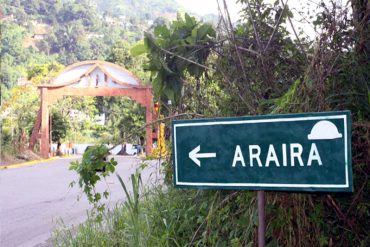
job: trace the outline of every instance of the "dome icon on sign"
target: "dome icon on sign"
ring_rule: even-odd
[[[326,140],[333,139],[342,138],[342,134],[338,132],[338,130],[336,126],[332,122],[325,120],[324,120],[316,123],[313,127],[310,134],[308,135],[308,139],[311,140]]]

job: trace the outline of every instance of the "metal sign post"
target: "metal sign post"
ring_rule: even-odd
[[[265,234],[266,230],[265,215],[265,191],[257,191],[258,211],[258,247],[265,247]]]

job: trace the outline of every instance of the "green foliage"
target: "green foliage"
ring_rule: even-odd
[[[159,97],[163,96],[171,100],[176,104],[179,104],[186,75],[186,74],[198,78],[203,74],[205,69],[198,64],[204,64],[207,59],[209,52],[209,46],[216,35],[213,27],[209,24],[203,24],[195,20],[195,18],[185,14],[185,18],[178,15],[177,20],[173,21],[169,27],[162,25],[154,27],[154,34],[146,33],[144,41],[145,49],[141,43],[132,48],[132,54],[138,55],[145,51],[149,60],[148,64],[145,65],[145,69],[152,72],[151,76],[153,80],[153,88]]]
[[[18,149],[22,133],[31,131],[39,106],[38,95],[34,87],[14,87],[19,77],[28,75],[35,83],[45,83],[52,70],[49,66],[55,60],[67,64],[86,59],[105,59],[123,65],[147,83],[152,79],[156,97],[162,100],[161,114],[168,114],[194,112],[207,116],[234,116],[256,114],[319,111],[350,109],[353,114],[352,144],[355,193],[343,195],[267,193],[267,214],[269,221],[267,232],[269,246],[369,246],[369,215],[370,113],[369,27],[366,1],[351,1],[351,8],[342,8],[321,3],[314,24],[321,34],[313,43],[299,33],[293,37],[288,31],[293,12],[276,1],[272,3],[259,0],[242,0],[242,18],[236,25],[227,22],[227,16],[223,16],[216,32],[211,25],[199,22],[187,14],[168,24],[155,13],[157,9],[171,12],[175,6],[172,1],[61,1],[45,0],[19,1],[0,1],[5,16],[13,14],[15,19],[2,22],[1,51],[1,97],[6,100],[2,106],[2,142]],[[143,246],[255,246],[256,214],[254,193],[176,190],[170,185],[139,195],[139,179],[136,175],[132,180],[135,194],[128,196],[126,185],[122,184],[129,199],[123,206],[107,214],[104,224],[88,221],[76,233],[71,230],[60,234],[56,245],[69,246],[118,246],[122,245]],[[77,100],[69,97],[58,103],[63,118],[74,108],[86,113],[86,119],[74,119],[70,121],[74,134],[70,130],[65,138],[74,139],[76,135],[92,137],[95,129],[99,137],[112,141],[124,138],[136,142],[143,133],[143,109],[126,99],[97,99],[98,110],[107,114],[108,128],[96,126],[91,120],[96,111],[94,99]],[[80,184],[100,213],[98,218],[102,220],[104,207],[99,202],[107,193],[95,192],[95,185],[103,178],[96,172],[108,163],[114,168],[114,161],[105,161],[106,147],[100,147],[85,153],[83,161],[72,164],[70,168],[80,173]],[[53,24],[45,39],[33,43],[41,52],[23,46],[23,42],[34,35],[31,20]],[[145,40],[131,49],[132,58],[128,52],[130,45],[119,40],[138,41],[142,36],[141,31],[148,28],[147,20],[154,20],[154,24],[145,35]],[[171,163],[164,164],[167,181],[172,177]],[[145,69],[151,73],[151,79],[140,67],[146,63]],[[166,106],[168,98],[176,105]],[[97,10],[104,16],[99,19]]]
[[[62,139],[66,137],[67,131],[69,127],[68,123],[66,118],[62,116],[60,112],[56,111],[53,111],[52,114],[52,134],[51,132],[52,141],[55,143],[60,143]]]
[[[129,52],[129,45],[127,42],[121,41],[119,41],[112,46],[110,54],[107,60],[108,61],[117,64],[126,68],[131,68],[133,65],[133,59]]]
[[[1,143],[4,145],[9,145],[13,146],[15,151],[19,151],[24,148],[25,142],[24,138],[30,135],[31,131],[32,131],[34,119],[36,119],[37,114],[40,103],[37,90],[31,86],[18,86],[13,88],[10,92],[10,97],[8,101],[2,104],[0,108],[2,115],[2,130]]]
[[[326,6],[323,2],[323,10],[319,15],[315,23],[317,27],[325,31],[325,35],[320,36],[320,42],[313,55],[311,64],[306,69],[304,76],[300,79],[299,84],[295,83],[284,96],[277,100],[273,112],[280,112],[322,111],[337,110],[351,110],[355,120],[366,121],[370,120],[370,104],[369,99],[370,77],[370,63],[368,59],[368,51],[354,50],[350,48],[359,45],[354,36],[359,35],[355,30],[361,26],[353,26],[343,16],[347,15],[348,10],[332,6]],[[366,29],[361,32],[370,32]],[[361,41],[367,43],[366,39]],[[352,29],[352,33],[347,31]]]
[[[101,143],[94,135],[100,126],[95,123],[95,115],[99,112],[96,106],[97,102],[95,97],[87,96],[84,97],[65,97],[59,100],[54,104],[52,108],[54,112],[59,112],[62,116],[66,123],[68,127],[66,136],[63,140],[73,143]]]
[[[202,115],[212,117],[221,117],[227,115],[233,114],[228,104],[229,96],[221,87],[218,81],[216,81],[213,73],[207,73],[207,76],[203,76],[198,79],[191,77],[187,78],[187,82],[184,86],[183,91],[183,96],[182,100],[183,108],[182,110],[186,112],[195,112]]]
[[[128,42],[124,41],[118,41],[114,43],[113,43],[109,54],[107,58],[107,61],[117,64],[125,68],[131,72],[141,80],[146,85],[150,83],[150,73],[145,71],[144,72],[143,66],[147,61],[147,60],[144,56],[134,58],[131,54],[130,51],[131,46]]]
[[[226,108],[233,109],[233,115],[266,114],[270,113],[269,102],[285,94],[295,81],[301,78],[304,73],[307,64],[305,52],[309,49],[310,43],[305,43],[300,40],[292,40],[292,35],[287,31],[288,21],[292,14],[288,7],[282,8],[278,1],[273,4],[265,1],[254,0],[240,1],[245,7],[241,14],[242,18],[241,22],[237,24],[233,34],[230,34],[229,27],[229,23],[222,24],[225,32],[220,34],[220,39],[226,39],[231,42],[225,42],[222,50],[215,63],[220,73],[216,74],[221,88],[230,96]]]
[[[169,84],[173,93],[180,83],[176,84],[180,79],[186,81],[177,92],[180,101],[185,106],[177,109],[185,111],[195,111],[210,116],[216,116],[351,109],[354,114],[353,145],[355,194],[346,195],[267,193],[267,214],[268,218],[267,239],[269,246],[323,246],[327,245],[350,246],[367,246],[369,242],[369,179],[370,141],[369,136],[369,97],[368,51],[363,48],[369,36],[355,33],[367,32],[365,27],[348,32],[352,28],[343,15],[328,12],[329,8],[325,7],[318,23],[324,31],[315,46],[315,50],[307,43],[292,39],[285,27],[292,15],[288,8],[282,8],[279,3],[267,4],[262,1],[248,1],[243,20],[234,30],[233,36],[228,32],[229,26],[219,35],[228,41],[215,48],[216,53],[200,63],[209,67],[215,66],[216,71],[198,76],[187,67],[190,63],[178,57],[190,58],[183,52],[192,45],[193,39],[199,30],[189,32],[188,25],[194,25],[192,18],[183,18],[180,26],[185,28],[178,32],[176,28],[161,26],[155,28],[153,36],[147,35],[144,44],[139,44],[131,50],[135,56],[147,51],[149,62],[147,68],[153,72],[154,86]],[[99,228],[98,233],[105,232],[101,238],[113,245],[119,243],[149,246],[241,246],[254,245],[256,224],[255,197],[252,193],[174,190],[171,186],[161,190],[155,190],[137,202],[140,226],[133,228],[128,205],[118,210],[119,214],[107,218],[108,222],[115,222],[106,230]],[[155,91],[165,99],[172,97],[162,89]],[[171,165],[165,164],[166,178],[171,177]],[[81,243],[82,235],[68,239],[74,243]],[[181,35],[183,44],[177,39]],[[357,39],[350,35],[356,34]],[[132,235],[136,240],[132,242]]]
[[[64,66],[60,64],[55,62],[50,62],[52,63],[38,64],[33,64],[27,71],[27,79],[31,81],[34,85],[46,84],[50,84],[50,83],[54,77],[56,77],[59,72],[64,68]]]
[[[55,28],[54,32],[48,36],[47,41],[50,45],[50,53],[59,53],[59,61],[64,64],[71,64],[77,61],[90,60],[97,59],[101,59],[105,57],[108,50],[108,48],[104,42],[103,38],[99,36],[97,37],[92,36],[90,39],[88,36],[88,30],[83,21],[81,20],[72,20],[74,21],[67,22]]]
[[[0,73],[0,78],[2,90],[2,98],[4,101],[9,99],[9,90],[13,87],[14,87],[18,79],[18,78],[22,76],[24,72],[22,68],[9,64],[5,56],[2,62],[0,70],[1,74]]]
[[[140,42],[134,46],[131,50],[131,51],[132,56],[138,56],[143,54],[147,52],[147,50],[145,44],[142,42]]]
[[[96,10],[92,4],[88,1],[87,0],[84,0],[80,1],[70,1],[64,2],[62,7],[57,14],[57,21],[60,23],[68,23],[76,21],[81,21],[83,26],[89,30],[94,30],[94,29],[98,24],[97,22],[99,18],[98,17]]]
[[[1,84],[1,98],[5,101],[0,108],[5,114],[1,117],[4,117],[2,128],[3,133],[5,133],[2,143],[5,145],[13,145],[14,150],[18,151],[24,148],[26,143],[25,143],[32,131],[37,114],[40,106],[39,93],[37,89],[33,85],[43,83],[58,72],[63,67],[59,64],[55,63],[50,63],[46,64],[35,64],[26,70],[23,66],[9,67],[11,66],[2,63],[1,70],[6,71],[0,76],[5,82],[9,82],[9,84]],[[27,74],[28,78],[32,83],[28,85],[16,86],[10,86],[12,85],[11,81],[18,79],[19,75],[18,69],[23,69],[22,74]],[[63,129],[67,126],[60,126],[57,120],[54,131],[56,131],[54,136],[59,136],[61,130],[59,128]],[[14,73],[14,78],[9,79],[10,75]],[[62,139],[66,134],[61,134]],[[11,89],[7,89],[8,85]]]
[[[5,86],[4,90],[5,89],[9,89],[15,85],[17,80],[23,73],[22,68],[16,66],[25,61],[29,53],[29,51],[22,46],[23,40],[27,34],[27,30],[25,28],[13,23],[6,23],[1,23],[1,31],[0,54],[1,59],[0,78],[1,84]]]
[[[140,227],[140,221],[139,223],[140,217],[140,211],[139,202],[140,198],[139,191],[140,185],[142,185],[141,177],[140,173],[136,172],[136,174],[132,174],[131,176],[132,188],[132,197],[121,177],[117,174],[117,176],[126,196],[125,207],[129,213],[132,225],[132,236],[133,241],[128,245],[133,246],[141,246],[142,244],[140,240],[142,237],[141,238],[142,233]]]
[[[3,58],[5,55],[13,57],[14,59],[13,63],[18,63],[23,59],[24,59],[25,50],[22,45],[23,40],[27,34],[27,32],[25,28],[15,24],[4,22],[6,23],[2,23],[1,28],[2,28],[0,48],[0,56]]]
[[[95,188],[96,184],[103,178],[111,174],[115,171],[115,167],[117,163],[113,158],[110,160],[106,160],[109,154],[109,150],[106,146],[102,145],[98,145],[90,148],[83,154],[83,158],[81,162],[77,161],[71,163],[69,169],[77,172],[79,176],[78,184],[80,188],[82,188],[87,197],[88,201],[99,211],[97,212],[103,212],[105,205],[100,203],[102,197],[108,198],[109,192],[106,190],[102,193],[96,191]],[[97,219],[101,219],[101,214],[99,214]],[[73,186],[75,182],[71,182],[71,186]]]
[[[47,0],[36,0],[24,1],[14,0],[1,2],[3,13],[6,19],[2,24],[2,44],[0,50],[2,59],[5,53],[9,55],[18,63],[22,63],[28,59],[24,41],[27,40],[27,46],[31,45],[35,49],[48,55],[57,53],[59,62],[65,65],[84,60],[93,59],[106,60],[111,45],[123,39],[129,42],[135,42],[142,37],[142,31],[150,27],[149,21],[155,19],[163,13],[175,14],[177,3],[173,0],[163,1],[141,1],[143,3],[127,1],[117,1],[84,0],[80,1],[74,0],[63,1]],[[42,36],[40,40],[34,38],[35,33]],[[46,33],[38,31],[46,25]],[[125,12],[120,12],[121,8]]]
[[[98,223],[91,219],[79,227],[76,235],[60,230],[55,233],[53,238],[55,246],[88,246],[101,243],[105,246],[250,246],[254,243],[253,234],[257,218],[253,193],[244,193],[212,191],[180,190],[169,187],[155,187],[149,193],[145,191],[139,196],[140,175],[132,175],[133,194],[129,194],[126,185],[122,183],[126,195],[129,199],[122,205],[107,213],[102,224]],[[234,204],[241,206],[236,208]]]
[[[370,105],[368,101],[368,90],[370,81],[368,51],[361,49],[360,40],[353,37],[361,35],[363,44],[368,42],[370,36],[364,38],[363,34],[369,31],[359,23],[353,26],[347,20],[347,9],[336,6],[327,6],[323,3],[323,8],[315,24],[322,29],[323,35],[321,35],[314,51],[310,51],[311,59],[310,64],[306,66],[304,74],[286,91],[284,95],[273,101],[272,113],[325,111],[350,109],[354,120],[352,140],[353,164],[355,194],[340,195],[336,194],[328,195],[301,195],[297,194],[287,195],[271,195],[270,201],[273,203],[268,214],[272,216],[272,230],[271,235],[274,239],[278,239],[277,243],[284,246],[332,245],[345,246],[368,246],[370,237],[365,229],[368,227],[369,216],[354,208],[369,209],[369,181],[366,174],[370,172],[369,162],[370,158],[370,140],[364,137],[369,135]],[[290,208],[286,212],[282,212],[280,208]],[[358,49],[351,49],[359,45]],[[356,20],[355,14],[352,19]]]
[[[98,97],[98,103],[100,112],[106,113],[107,124],[106,130],[109,130],[109,138],[109,143],[119,143],[123,141],[131,143],[139,143],[140,137],[145,136],[145,129],[141,127],[145,125],[145,108],[144,108],[130,99],[126,97]],[[104,134],[108,134],[107,132],[103,132]]]
[[[284,95],[277,99],[276,99],[274,104],[275,106],[271,113],[282,113],[288,109],[289,109],[290,105],[292,105],[295,100],[296,100],[295,95],[296,92],[298,87],[301,82],[299,78],[298,80],[295,81],[292,86]]]

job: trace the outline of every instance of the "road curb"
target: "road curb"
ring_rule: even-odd
[[[15,164],[8,165],[4,166],[0,166],[0,170],[6,169],[10,169],[24,167],[30,166],[41,163],[44,163],[53,160],[61,158],[59,157],[51,157],[51,158],[39,160],[35,160],[27,162]]]

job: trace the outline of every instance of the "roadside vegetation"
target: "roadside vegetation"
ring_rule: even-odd
[[[227,8],[222,9],[220,23],[216,28],[199,22],[188,14],[166,25],[157,26],[154,31],[145,33],[144,42],[137,45],[131,50],[134,55],[146,54],[148,61],[146,67],[151,73],[154,89],[162,103],[161,112],[171,118],[188,118],[194,114],[205,117],[324,111],[349,109],[352,113],[353,129],[353,163],[355,192],[351,194],[323,194],[267,193],[267,246],[366,246],[370,244],[369,227],[369,199],[370,130],[369,125],[370,113],[369,32],[364,12],[367,7],[356,2],[352,3],[352,13],[344,6],[319,4],[317,16],[311,18],[318,33],[315,40],[311,41],[292,25],[293,11],[283,4],[277,2],[273,5],[258,1],[241,1],[244,5],[242,22],[235,26],[229,21]],[[170,156],[163,164],[166,180],[165,184],[147,192],[143,191],[138,201],[129,201],[112,211],[107,211],[103,221],[90,220],[79,228],[75,234],[67,235],[61,232],[56,235],[57,243],[69,245],[88,245],[93,242],[83,242],[92,239],[108,246],[255,246],[257,218],[255,192],[185,190],[173,189]],[[97,234],[87,236],[92,228]],[[288,32],[287,26],[293,29],[293,33]],[[174,112],[179,115],[170,117]],[[173,104],[167,105],[169,99]]]
[[[86,222],[75,229],[66,229],[61,227],[55,232],[53,237],[55,246],[194,246],[253,246],[255,228],[257,217],[255,204],[254,193],[242,193],[242,194],[208,190],[181,190],[175,189],[171,186],[159,186],[149,191],[142,188],[138,183],[136,176],[133,184],[139,188],[139,193],[131,195],[130,200],[114,209],[105,211],[102,222],[98,222],[94,217],[89,218]],[[240,204],[239,213],[229,206],[232,201]]]
[[[160,112],[167,127],[173,119],[309,112],[341,110],[350,110],[352,115],[352,156],[354,187],[354,193],[295,193],[267,192],[267,246],[370,246],[370,240],[370,74],[370,54],[369,5],[367,1],[350,1],[343,5],[335,1],[314,3],[314,10],[290,8],[284,1],[239,0],[242,5],[240,22],[236,23],[230,21],[226,1],[220,1],[220,16],[217,25],[205,23],[187,14],[181,14],[170,22],[157,21],[153,27],[141,33],[143,40],[126,46],[122,43],[115,43],[107,60],[125,65],[132,63],[130,68],[153,86],[156,100],[160,101]],[[161,168],[164,178],[164,183],[148,191],[141,185],[139,172],[131,177],[131,184],[122,184],[122,196],[129,199],[114,209],[105,208],[94,190],[94,183],[114,171],[114,161],[103,161],[101,156],[97,159],[91,158],[100,152],[90,152],[80,163],[71,164],[71,169],[76,170],[80,177],[80,188],[88,185],[95,211],[91,212],[89,219],[75,229],[59,228],[53,235],[54,246],[257,246],[257,221],[255,192],[242,191],[188,190],[173,188],[171,154],[164,159]],[[313,25],[316,34],[314,38],[306,35],[304,27],[298,27],[294,24],[296,20]],[[137,121],[129,118],[122,118],[113,122],[112,126],[118,127]],[[117,131],[106,139],[124,140],[126,132]],[[107,106],[98,102],[102,99],[93,98],[92,106],[99,111]],[[101,176],[95,171],[105,163],[111,167]],[[75,48],[66,51],[75,54],[75,60],[82,59]],[[134,189],[131,195],[126,191],[131,185]],[[67,56],[61,56],[60,62],[64,64]],[[117,108],[125,102],[115,102]],[[140,130],[138,123],[133,129]],[[16,31],[22,35],[23,29]],[[19,121],[23,119],[19,113]]]
[[[131,71],[135,74],[145,83],[149,83],[149,75],[141,68],[145,58],[133,59],[129,50],[133,44],[143,38],[143,30],[150,30],[154,24],[167,22],[161,15],[176,16],[177,5],[174,0],[162,1],[150,1],[151,7],[143,8],[144,4],[139,3],[132,5],[132,1],[90,1],[86,0],[78,1],[73,0],[63,1],[36,0],[22,1],[13,0],[8,1],[0,0],[1,13],[0,17],[1,33],[0,51],[1,63],[0,71],[1,91],[1,150],[0,154],[1,162],[10,162],[17,157],[21,158],[28,154],[27,146],[40,106],[40,99],[37,86],[41,84],[48,84],[63,68],[78,61],[99,59],[118,64]],[[137,143],[143,132],[136,127],[142,125],[145,111],[129,99],[124,97],[65,97],[56,103],[51,111],[63,128],[54,125],[53,131],[64,134],[53,140],[56,144],[59,140],[62,144],[75,143],[90,143],[95,144],[112,142],[128,135],[127,128],[136,128],[135,133],[131,134],[131,142]],[[104,115],[107,121],[104,126],[97,124],[96,118],[97,114]],[[36,154],[39,148],[36,144],[35,150]],[[28,158],[36,157],[32,155]],[[115,131],[111,132],[112,127]]]

